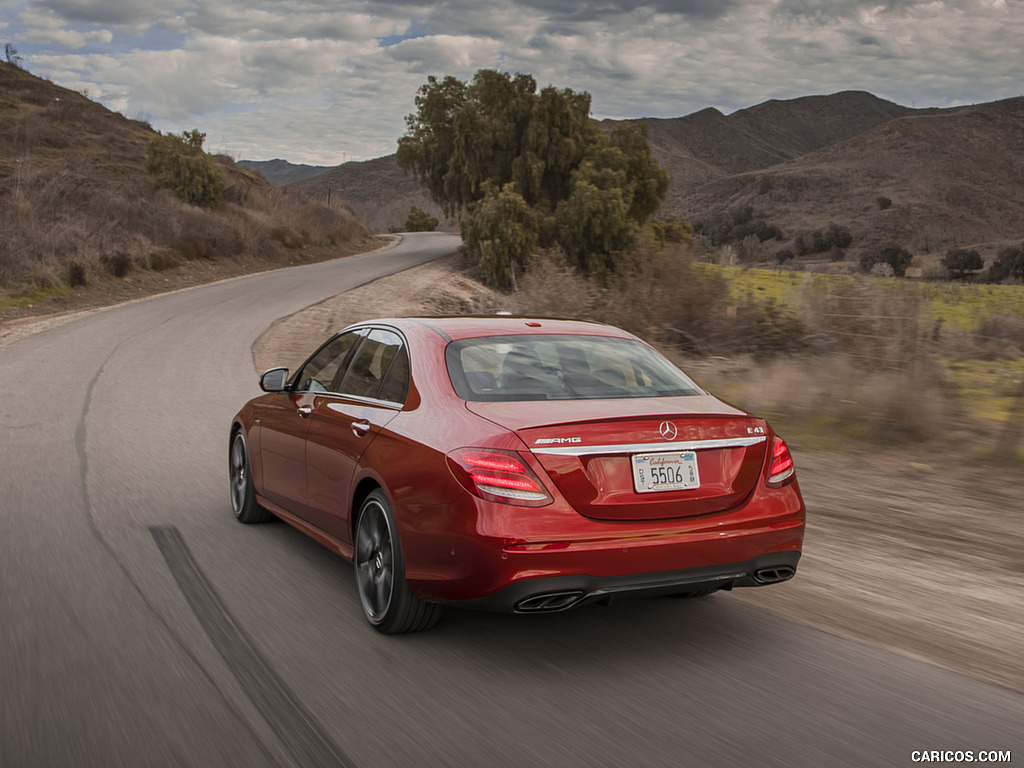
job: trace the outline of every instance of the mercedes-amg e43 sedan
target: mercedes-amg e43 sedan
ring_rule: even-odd
[[[426,317],[364,321],[331,337],[294,373],[275,367],[259,377],[264,393],[247,403],[232,421],[229,446],[230,496],[236,518],[247,524],[277,516],[352,561],[364,618],[381,633],[424,630],[436,622],[443,604],[519,613],[551,612],[631,594],[691,595],[788,581],[796,572],[805,526],[805,510],[788,446],[765,421],[709,395],[645,342],[615,327],[587,322],[509,317]]]

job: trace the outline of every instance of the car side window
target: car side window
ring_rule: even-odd
[[[308,392],[338,392],[338,384],[352,350],[363,335],[358,331],[343,334],[333,339],[323,346],[301,369],[296,379],[296,390]]]
[[[410,378],[410,369],[408,351],[403,345],[398,351],[386,375],[378,397],[382,400],[400,404],[404,403],[408,394]]]
[[[378,399],[386,375],[403,347],[402,338],[395,333],[381,329],[375,329],[367,335],[356,353],[338,391],[342,394]]]

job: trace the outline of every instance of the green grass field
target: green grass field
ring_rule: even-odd
[[[739,299],[749,294],[774,299],[794,309],[799,309],[808,290],[821,289],[827,290],[864,279],[874,280],[879,288],[892,291],[896,295],[916,295],[922,299],[922,320],[930,325],[941,319],[945,327],[956,330],[973,331],[985,319],[1002,315],[1024,318],[1024,286],[945,283],[924,283],[892,278],[865,278],[842,275],[814,274],[796,271],[706,265],[708,269],[720,270],[729,280],[733,297]]]

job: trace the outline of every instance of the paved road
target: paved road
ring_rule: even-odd
[[[240,404],[257,392],[250,347],[270,322],[336,293],[449,252],[453,240],[424,234],[386,252],[241,278],[118,307],[18,341],[0,351],[0,543],[0,766],[360,766],[910,766],[912,750],[1013,750],[1023,756],[1024,697],[944,670],[795,625],[721,595],[701,601],[645,600],[551,616],[497,616],[451,610],[429,634],[382,638],[363,624],[348,565],[283,524],[241,527],[230,514],[226,484],[226,427]]]

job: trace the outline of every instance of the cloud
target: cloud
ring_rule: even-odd
[[[363,12],[340,12],[328,8],[310,7],[310,3],[274,5],[271,9],[251,9],[231,3],[207,2],[182,15],[184,22],[192,29],[205,35],[232,36],[247,39],[307,38],[313,40],[362,40],[392,35],[402,31],[407,24],[404,20],[383,18]]]
[[[543,11],[554,21],[569,21],[580,22],[600,20],[608,21],[617,16],[630,14],[642,10],[691,18],[715,19],[724,16],[737,5],[736,0],[613,0],[607,2],[574,2],[574,0],[525,0],[524,5]]]
[[[1019,95],[1019,41],[1024,35],[1024,4],[1016,0],[603,0],[594,3],[556,0],[279,0],[255,8],[229,0],[172,0],[166,5],[120,0],[15,0],[13,7],[24,9],[5,36],[16,42],[31,71],[77,89],[86,88],[106,103],[146,113],[164,131],[197,128],[208,133],[208,144],[256,159],[280,156],[310,164],[369,158],[392,152],[418,88],[431,75],[470,78],[480,67],[531,73],[542,87],[548,84],[590,92],[595,117],[678,117],[713,105],[726,113],[764,101],[861,88],[906,105],[951,105]]]
[[[76,50],[91,44],[109,44],[114,37],[109,29],[91,29],[84,32],[68,27],[59,16],[51,12],[34,10],[30,8],[19,14],[18,21],[26,27],[20,38],[27,43],[42,45],[57,45],[69,50]]]
[[[460,73],[471,72],[479,68],[477,62],[494,62],[499,56],[502,47],[497,40],[470,36],[437,35],[406,40],[382,50],[395,61],[403,63],[407,72],[420,72],[431,74],[436,72],[449,73]],[[493,66],[493,63],[481,66]]]
[[[157,20],[162,13],[160,4],[142,0],[37,0],[34,5],[42,9],[47,10],[67,20],[113,25],[135,25]]]

